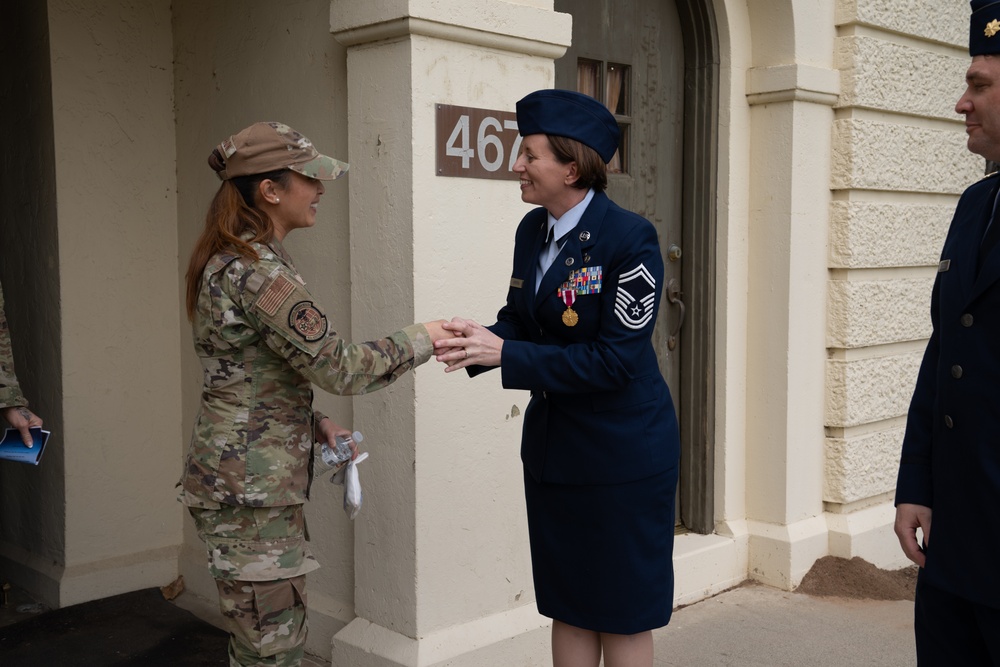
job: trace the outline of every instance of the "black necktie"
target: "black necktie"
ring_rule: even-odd
[[[543,245],[538,258],[538,272],[536,276],[536,293],[543,275],[547,272],[555,258],[559,253],[570,232],[568,232],[559,238],[554,240],[554,227],[549,230],[546,241]]]
[[[553,240],[554,234],[554,226],[548,233],[545,244],[543,246],[540,256],[540,263],[542,266],[542,272],[547,271],[552,262],[559,253],[569,234],[569,231],[557,239]]]

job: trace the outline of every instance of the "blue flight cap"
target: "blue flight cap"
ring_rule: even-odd
[[[971,8],[969,48],[970,56],[993,54],[1000,54],[1000,1],[994,0],[971,0]]]
[[[595,150],[606,163],[610,162],[618,148],[620,132],[617,122],[609,110],[594,98],[574,91],[554,89],[534,91],[516,103],[516,111],[519,133],[523,136],[535,134],[546,134],[574,139]]]

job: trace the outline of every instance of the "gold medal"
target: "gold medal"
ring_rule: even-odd
[[[559,296],[566,306],[566,310],[562,313],[562,320],[565,325],[569,327],[575,326],[579,320],[579,316],[572,308],[576,298],[576,292],[574,288],[570,288],[559,289]]]

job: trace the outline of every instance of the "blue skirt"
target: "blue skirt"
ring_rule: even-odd
[[[675,494],[679,470],[675,468],[638,481],[606,485],[566,485],[539,483],[525,471],[524,479],[533,577],[537,607],[541,614],[570,625],[594,631],[618,634],[634,634],[666,625],[671,617],[673,602],[672,552],[674,536]]]

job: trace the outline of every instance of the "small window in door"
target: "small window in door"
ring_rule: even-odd
[[[628,163],[632,99],[631,88],[630,65],[606,62],[581,58],[577,62],[577,91],[593,97],[604,104],[614,115],[618,123],[621,135],[619,149],[609,163],[609,173],[628,173]]]

